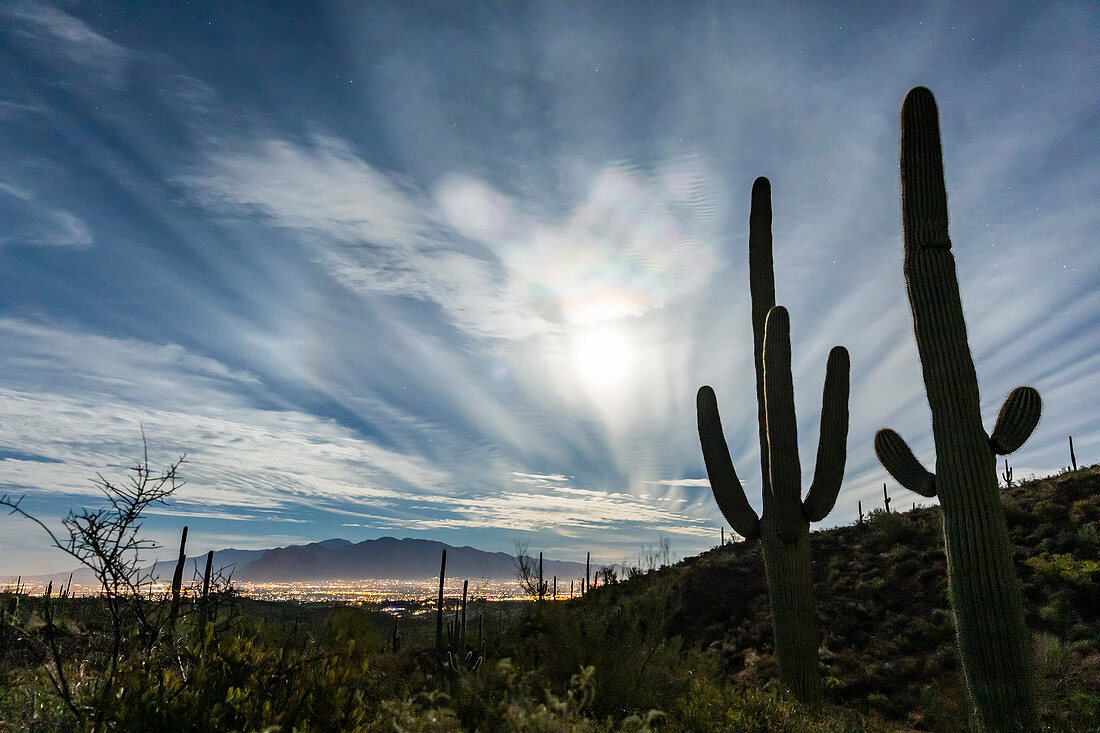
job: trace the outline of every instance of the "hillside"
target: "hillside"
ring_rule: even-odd
[[[963,686],[955,646],[953,619],[947,596],[946,567],[938,506],[897,513],[874,511],[864,524],[811,533],[811,550],[823,666],[832,699],[923,729],[948,730],[963,718]],[[1003,491],[1003,500],[1027,607],[1027,624],[1033,635],[1043,703],[1057,730],[1100,725],[1100,467],[1025,482]],[[747,542],[714,549],[669,568],[610,587],[596,595],[631,619],[634,609],[657,609],[665,636],[717,655],[727,673],[748,687],[773,684],[778,674],[771,647],[771,623],[763,565],[758,548]],[[901,490],[895,490],[895,507],[905,501]]]

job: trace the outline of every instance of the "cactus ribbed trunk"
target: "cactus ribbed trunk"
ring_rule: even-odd
[[[807,532],[794,544],[785,543],[772,529],[765,527],[761,537],[762,553],[764,559],[773,624],[774,641],[782,679],[798,699],[806,702],[820,699],[822,691],[819,667],[818,643],[812,592]]]
[[[920,357],[931,413],[936,456],[935,485],[941,503],[951,601],[955,611],[960,654],[967,683],[984,725],[992,731],[1036,730],[1038,726],[1034,705],[1030,644],[1024,623],[1021,593],[1012,560],[1013,551],[1001,505],[995,458],[982,422],[976,373],[967,343],[953,257],[949,250],[930,250],[916,256],[910,271],[909,290]]]
[[[1022,597],[1013,564],[1012,548],[1001,506],[994,449],[982,423],[977,378],[968,343],[954,259],[951,252],[937,108],[930,91],[917,87],[908,94],[902,109],[901,165],[906,284],[932,421],[936,458],[934,489],[941,502],[948,568],[950,598],[955,611],[960,655],[969,690],[984,728],[993,731],[1030,731],[1038,729],[1029,639],[1023,619]],[[1034,421],[1038,421],[1038,397],[1035,393]],[[1033,421],[1017,442],[1021,442],[1035,425]]]
[[[762,493],[764,508],[763,515],[768,514],[768,505],[772,494],[767,431],[764,365],[764,346],[766,319],[769,312],[775,305],[775,293],[772,248],[772,214],[770,181],[763,176],[755,180],[751,192],[749,235],[749,261],[751,320],[753,330],[755,379],[758,411],[758,431],[760,450]]]

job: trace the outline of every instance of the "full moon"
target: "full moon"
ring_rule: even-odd
[[[611,327],[601,327],[588,330],[578,335],[573,343],[573,355],[575,364],[583,378],[594,386],[605,386],[619,382],[627,376],[633,361],[633,348],[629,341],[621,331]]]

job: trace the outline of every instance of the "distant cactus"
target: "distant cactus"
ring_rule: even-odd
[[[888,493],[887,489],[887,485],[885,482],[883,485],[883,493],[885,510],[888,514],[890,511],[890,507],[891,499]]]
[[[436,634],[436,648],[441,649],[443,645],[443,624],[444,602],[444,587],[446,563],[446,549],[443,547],[442,552],[438,591]]]
[[[1002,478],[1005,480],[1006,487],[1011,488],[1013,485],[1013,471],[1006,458],[1004,461],[1005,470],[1002,474]]]
[[[185,549],[188,530],[188,526],[184,526],[182,534],[178,559],[174,572],[171,590],[172,597],[169,615],[169,627],[173,626],[177,618],[181,600],[182,584],[182,580],[186,559]]]
[[[861,501],[857,501],[858,509],[858,524],[861,525],[864,523],[864,514],[862,511],[862,505]]]
[[[463,586],[461,620],[460,645],[465,646],[466,641],[467,619],[468,580],[463,580]]]
[[[762,481],[763,513],[759,517],[749,503],[736,473],[723,434],[715,394],[709,385],[699,389],[697,400],[699,434],[708,474],[717,504],[732,528],[748,539],[760,538],[772,610],[776,649],[783,681],[801,701],[819,700],[822,691],[815,629],[808,547],[809,523],[823,519],[834,506],[844,471],[848,422],[849,360],[847,349],[837,345],[829,354],[824,387],[820,437],[814,478],[804,502],[801,495],[801,473],[798,452],[790,359],[789,318],[785,308],[775,305],[772,257],[770,182],[760,177],[753,184],[750,214],[749,259]]]
[[[590,580],[591,576],[590,562],[591,558],[590,556],[590,552],[586,552],[586,573],[583,586],[582,587],[582,595],[586,593],[589,589]]]
[[[987,435],[982,424],[976,374],[969,348],[950,240],[937,108],[932,93],[920,86],[907,95],[901,114],[901,195],[904,238],[904,272],[927,395],[931,410],[936,454],[936,474],[926,471],[896,432],[884,428],[875,436],[875,449],[881,463],[904,486],[924,496],[938,496],[942,509],[951,601],[955,612],[960,653],[969,691],[984,728],[993,731],[1038,730],[1031,656],[1019,585],[1013,566],[1012,550],[1000,501],[996,471],[996,455],[1014,452],[1029,436],[1040,418],[1041,400],[1031,387],[1017,387],[1008,396],[998,416],[992,435]]]
[[[204,602],[208,600],[211,582],[212,567],[214,555],[214,551],[210,550],[207,555],[203,580],[202,599]]]
[[[542,601],[546,593],[546,584],[543,579],[543,553],[540,551],[539,558],[538,581],[538,600]]]
[[[1073,446],[1072,436],[1069,436],[1069,447],[1071,462],[1071,467],[1073,471],[1077,471],[1077,464]]]
[[[209,609],[210,601],[209,597],[214,551],[210,550],[207,555],[203,580],[199,621],[199,628],[204,629],[209,616]]]

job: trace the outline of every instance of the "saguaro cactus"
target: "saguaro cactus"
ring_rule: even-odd
[[[1017,387],[1008,396],[999,413],[992,435],[986,435],[982,422],[976,373],[969,349],[948,229],[947,207],[937,109],[932,93],[919,86],[907,95],[901,113],[901,194],[904,237],[904,273],[932,421],[936,458],[935,475],[924,468],[898,434],[886,428],[875,434],[875,450],[882,465],[905,487],[924,496],[940,497],[948,566],[950,595],[956,618],[960,654],[970,694],[984,728],[995,732],[1038,729],[1028,636],[1023,619],[1022,600],[1000,499],[996,471],[996,456],[1011,453],[1023,444],[1040,419],[1041,403],[1038,393],[1030,387]]]
[[[174,626],[180,608],[182,587],[182,578],[186,561],[186,554],[185,550],[188,531],[188,527],[184,526],[182,534],[178,559],[174,572],[171,590],[172,597],[169,615],[169,627]]]
[[[446,562],[446,549],[442,548],[441,563],[439,578],[436,626],[436,648],[441,650],[443,639],[443,623],[444,601],[444,589]]]
[[[204,633],[205,626],[209,615],[210,597],[209,599],[214,551],[210,550],[207,555],[203,577],[203,584],[200,604],[199,625],[200,633]]]
[[[466,640],[467,614],[468,580],[464,580],[463,583],[462,606],[461,611],[461,621],[460,644],[465,647]]]
[[[725,518],[737,532],[749,539],[760,539],[769,588],[776,649],[783,681],[802,701],[815,701],[822,695],[815,628],[808,547],[809,523],[823,519],[834,505],[843,476],[848,425],[849,357],[845,347],[835,346],[829,354],[824,387],[820,439],[813,482],[803,502],[790,362],[789,318],[785,308],[775,305],[772,254],[770,184],[766,178],[757,178],[752,189],[749,242],[750,280],[762,480],[763,512],[759,517],[748,501],[736,473],[723,434],[715,395],[710,386],[701,387],[697,396],[698,423],[701,445],[714,496]]]

